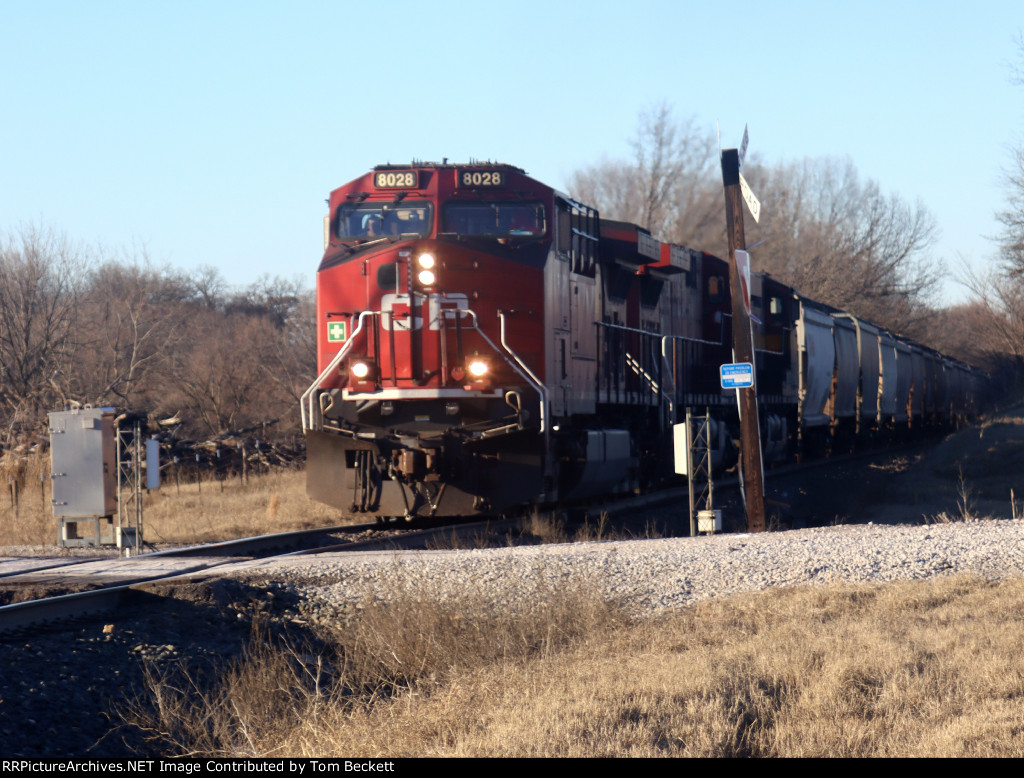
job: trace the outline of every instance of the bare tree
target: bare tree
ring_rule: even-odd
[[[826,158],[751,170],[749,175],[765,205],[760,224],[750,224],[746,233],[750,244],[764,242],[752,252],[756,269],[767,271],[792,285],[802,293],[911,336],[937,286],[943,266],[928,254],[938,232],[934,218],[921,203],[911,206],[896,194],[885,195],[875,181],[861,182],[853,163]]]
[[[69,379],[67,369],[75,343],[77,320],[77,305],[87,261],[82,252],[71,245],[65,237],[51,230],[35,226],[24,226],[12,236],[0,236],[0,410],[3,414],[4,442],[10,444],[18,432],[35,428],[45,421],[44,412],[66,393]]]
[[[960,277],[972,292],[975,302],[984,312],[974,337],[984,345],[991,364],[1001,359],[1003,372],[1011,374],[1008,382],[1017,393],[1024,377],[1024,144],[1019,144],[1011,150],[1008,167],[1004,175],[1006,206],[995,215],[1003,228],[996,239],[998,246],[998,262],[984,270],[975,270],[962,262]],[[1013,66],[1010,79],[1015,85],[1024,86],[1024,37],[1017,36],[1018,63]]]
[[[999,241],[1000,254],[1004,269],[1010,277],[1024,279],[1024,146],[1019,146],[1011,151],[1010,166],[1003,176],[1007,200],[1006,207],[995,215],[1002,226]]]
[[[974,353],[962,358],[989,371],[994,382],[1003,392],[1018,395],[1024,386],[1024,279],[1011,273],[1005,266],[994,264],[983,270],[972,269],[963,262],[960,277],[972,292],[971,307],[975,312],[967,327],[957,322],[942,328],[949,333],[959,329],[966,333]]]
[[[298,426],[298,398],[312,380],[316,367],[314,297],[299,281],[264,278],[244,289],[231,292],[216,269],[204,268],[192,274],[152,266],[144,255],[108,256],[98,264],[55,232],[29,226],[10,236],[0,235],[0,447],[23,435],[39,436],[45,429],[45,412],[71,400],[144,410],[163,416],[183,415],[185,435],[217,434],[275,419],[277,435],[291,434]]]
[[[228,296],[202,295],[190,305],[188,318],[181,325],[188,348],[174,348],[170,380],[163,400],[181,409],[189,420],[188,430],[195,435],[218,435],[234,429],[252,426],[273,419],[279,422],[274,429],[280,436],[292,433],[299,427],[298,400],[314,377],[316,365],[315,346],[315,305],[313,295],[297,281],[265,278]]]
[[[1002,226],[1002,230],[998,238],[1001,259],[1004,271],[1012,278],[1024,278],[1024,143],[1019,143],[1011,152],[1010,163],[1004,175],[1003,181],[1007,200],[1006,207],[995,215]],[[1024,86],[1024,35],[1018,34],[1016,41],[1018,53],[1018,61],[1011,66],[1010,82],[1018,86]]]
[[[262,388],[262,372],[254,346],[266,333],[270,325],[256,317],[242,315],[226,316],[220,312],[200,311],[190,318],[187,331],[190,348],[176,350],[174,354],[173,383],[168,387],[170,396],[174,397],[194,424],[196,434],[219,434],[248,425],[260,417],[260,409],[265,407],[266,394]]]
[[[187,315],[194,294],[190,278],[166,268],[153,268],[144,255],[123,261],[108,260],[92,271],[80,305],[79,348],[76,354],[75,385],[78,393],[94,402],[133,407],[152,406],[159,385],[167,381],[170,352],[180,344],[183,334],[181,323]]]
[[[897,195],[884,195],[875,181],[861,182],[854,164],[831,159],[811,160],[768,167],[749,157],[743,174],[752,182],[765,206],[760,226],[751,222],[747,231],[748,244],[762,243],[752,254],[756,269],[768,271],[809,296],[908,334],[921,334],[921,317],[941,275],[941,265],[927,254],[937,232],[933,216],[920,204],[910,206]],[[634,154],[631,160],[607,160],[576,172],[569,180],[574,196],[597,206],[603,217],[634,222],[651,230],[655,237],[722,255],[726,250],[721,183],[712,135],[697,131],[694,120],[677,121],[665,103],[641,115],[632,144]]]
[[[315,296],[298,280],[264,276],[230,299],[226,307],[227,313],[242,313],[266,320],[273,326],[255,346],[264,380],[276,389],[278,400],[290,402],[290,407],[281,409],[286,419],[296,422],[299,398],[315,377],[316,365],[316,331]],[[286,421],[281,429],[287,430],[291,425]]]
[[[268,381],[276,385],[283,399],[287,398],[290,405],[286,415],[297,423],[299,399],[315,378],[317,362],[316,353],[316,309],[315,296],[311,291],[303,290],[299,283],[288,286],[278,278],[274,287],[279,291],[287,289],[288,308],[278,308],[270,319],[275,325],[275,337],[261,342],[259,350],[261,365]]]
[[[662,103],[640,115],[635,136],[630,142],[634,154],[631,160],[605,160],[570,175],[569,187],[574,196],[597,207],[603,217],[632,222],[645,227],[660,239],[692,242],[709,229],[724,233],[724,223],[720,223],[720,192],[714,188],[715,160],[713,134],[699,130],[693,118],[677,122],[669,105]]]
[[[211,310],[219,307],[227,296],[228,290],[227,285],[220,273],[216,268],[209,266],[202,266],[192,275],[189,282],[192,287],[193,294],[196,301]]]

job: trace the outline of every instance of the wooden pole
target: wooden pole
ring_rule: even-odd
[[[739,173],[739,154],[737,149],[722,150],[721,161],[725,199],[730,270],[730,284],[732,307],[734,361],[738,363],[748,362],[754,364],[750,322],[744,303],[735,252],[746,248],[743,215],[743,204]],[[741,466],[748,531],[764,531],[766,527],[763,492],[763,480],[755,379],[755,387],[737,389],[741,420]]]

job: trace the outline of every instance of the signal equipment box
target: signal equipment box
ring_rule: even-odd
[[[115,543],[113,517],[117,510],[117,468],[115,448],[115,410],[111,408],[83,408],[49,413],[49,428],[51,447],[52,501],[55,517],[60,520],[60,546],[89,546]]]

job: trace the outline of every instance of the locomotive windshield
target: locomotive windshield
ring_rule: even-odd
[[[535,203],[490,201],[486,202],[460,202],[447,203],[442,210],[442,232],[464,235],[491,236],[501,237],[510,236],[537,236],[544,235],[546,231],[546,213],[543,204]]]
[[[432,206],[428,203],[402,203],[399,207],[389,203],[364,203],[344,205],[339,209],[335,224],[335,235],[341,239],[369,239],[374,237],[407,235],[424,236],[430,232],[432,213]]]

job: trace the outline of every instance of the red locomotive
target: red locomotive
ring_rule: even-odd
[[[445,516],[503,512],[515,506],[644,489],[672,474],[672,428],[689,406],[711,408],[718,421],[717,454],[726,457],[735,425],[735,395],[720,388],[718,366],[730,362],[731,310],[727,263],[708,254],[659,242],[637,225],[599,219],[596,210],[548,187],[508,164],[475,163],[384,165],[332,192],[324,228],[325,252],[317,279],[318,377],[302,399],[309,496],[348,512],[387,517]],[[883,377],[877,353],[871,375],[868,339],[858,348],[862,332],[874,331],[876,348],[900,354],[874,327],[801,297],[772,278],[756,275],[751,279],[759,398],[765,457],[784,457],[806,438],[880,428],[925,417],[923,348],[907,344],[903,370],[911,387],[910,350],[921,356],[917,404],[901,393],[903,411],[870,400],[895,386],[895,367]],[[970,370],[935,354],[928,374],[934,387],[931,416],[948,419],[969,409]]]

